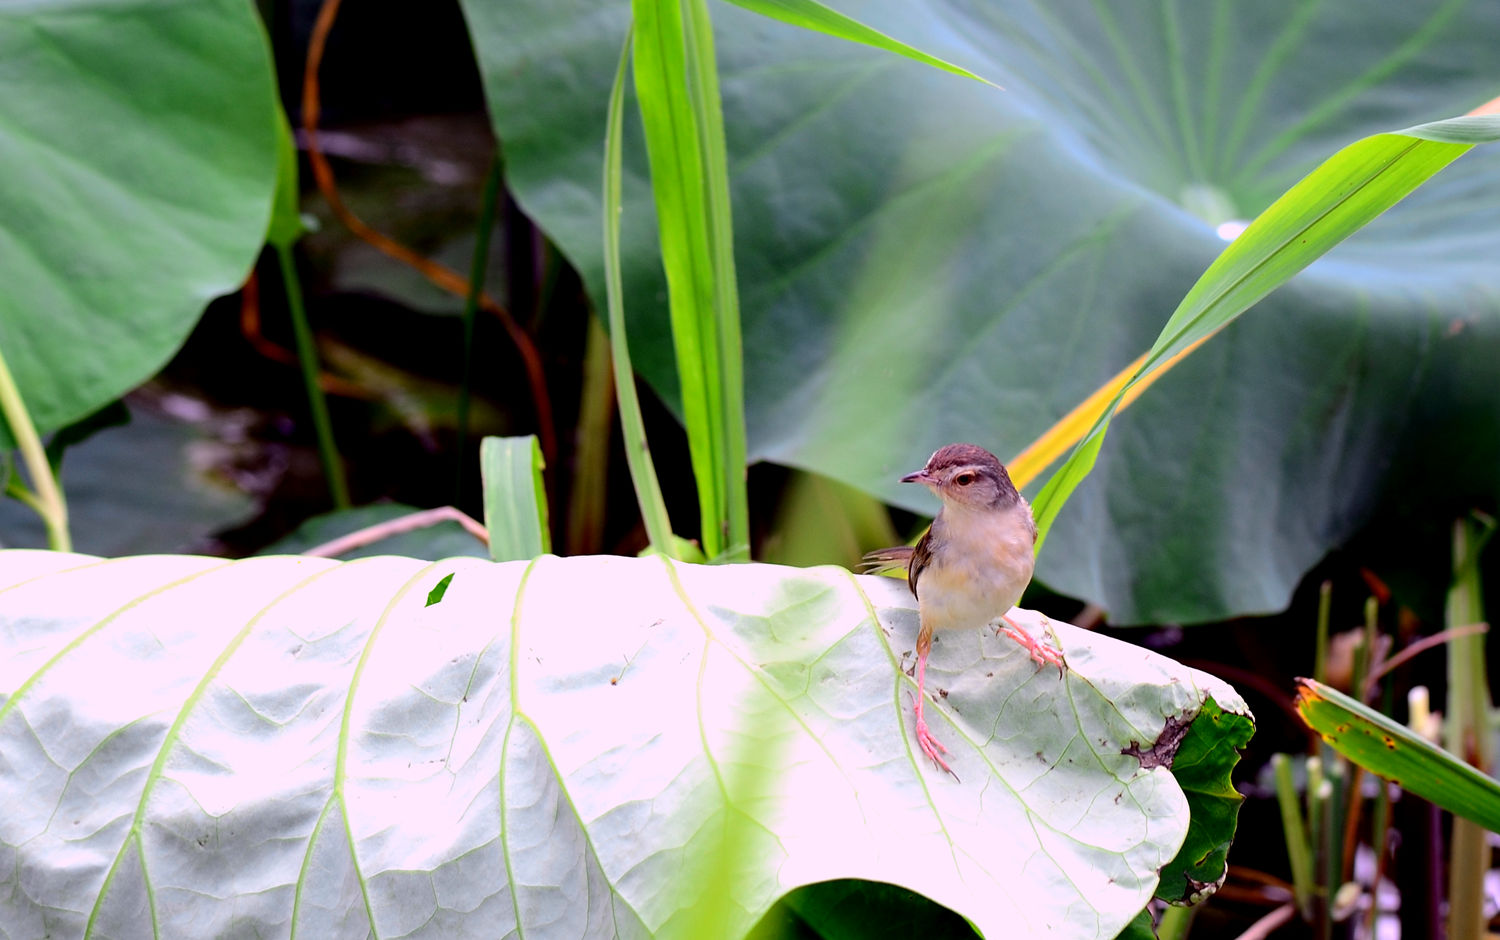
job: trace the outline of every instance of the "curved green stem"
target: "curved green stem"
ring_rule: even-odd
[[[20,498],[39,513],[45,523],[49,548],[58,551],[71,551],[67,509],[63,493],[57,482],[44,448],[4,357],[0,354],[0,412],[15,438],[35,491],[33,499]]]
[[[319,365],[316,347],[306,313],[290,245],[275,245],[294,330],[299,362],[307,394],[321,460],[335,509],[349,509],[350,502],[344,468],[335,444],[326,401],[318,381]]]

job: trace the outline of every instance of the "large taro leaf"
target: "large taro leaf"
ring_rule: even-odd
[[[210,299],[237,288],[255,259],[267,230],[276,178],[277,97],[271,52],[253,4],[236,0],[30,0],[0,5],[0,181],[0,347],[39,431],[55,430],[114,400],[158,370],[178,348]],[[11,447],[9,429],[0,421],[0,448]]]
[[[73,544],[82,552],[117,555],[201,550],[214,533],[244,522],[255,510],[255,501],[228,479],[221,468],[231,455],[230,447],[205,424],[191,424],[143,407],[131,412],[128,424],[106,428],[68,448],[63,458],[60,480],[67,494],[70,523],[77,534]],[[0,548],[37,547],[48,544],[43,522],[30,507],[16,500],[0,500]]]
[[[727,864],[732,887],[720,936],[739,936],[782,894],[809,883],[852,877],[907,886],[963,914],[990,936],[1112,937],[1146,904],[1188,833],[1191,800],[1169,767],[1184,722],[1214,738],[1224,710],[1249,718],[1241,699],[1223,683],[1152,653],[1017,610],[1021,623],[1054,630],[1071,666],[1063,678],[988,631],[942,636],[932,655],[935,731],[948,745],[961,782],[936,770],[911,742],[913,602],[901,583],[831,568],[703,567],[650,558],[585,557],[496,564],[470,557],[433,563],[389,556],[344,563],[286,556],[235,561],[178,555],[116,559],[14,550],[0,560],[0,936],[366,936],[627,936],[691,934],[707,872]],[[1226,842],[1234,820],[1214,813],[1204,843]],[[451,573],[447,594],[432,604],[429,589]]]
[[[1222,247],[1216,224],[1254,215],[1317,163],[1358,137],[1462,113],[1493,96],[1500,7],[1475,1],[1417,5],[1353,0],[1137,4],[841,0],[839,9],[1005,86],[1003,92],[890,55],[766,21],[727,4],[713,7],[725,98],[745,339],[751,456],[811,469],[916,510],[936,507],[894,481],[943,443],[968,439],[1012,455],[1149,346],[1170,312]],[[1384,508],[1448,514],[1494,498],[1500,419],[1492,366],[1500,341],[1500,147],[1475,150],[1177,367],[1116,422],[1095,471],[1060,518],[1038,566],[1050,586],[1103,603],[1116,621],[1211,618],[1283,607],[1302,572]],[[629,11],[620,0],[465,0],[511,184],[524,205],[579,267],[602,303],[598,190],[605,101]],[[635,364],[671,399],[674,383],[643,154],[626,151],[625,271]]]

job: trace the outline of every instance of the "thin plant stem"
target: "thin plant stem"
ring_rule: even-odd
[[[443,522],[456,522],[477,539],[488,544],[489,536],[487,528],[453,506],[443,506],[412,513],[365,527],[308,549],[301,553],[305,556],[332,558],[400,534],[434,526]]]
[[[1327,683],[1327,669],[1326,664],[1328,654],[1332,583],[1325,580],[1320,587],[1317,617],[1314,676],[1319,682]]]
[[[1490,701],[1487,682],[1483,633],[1456,638],[1449,645],[1448,750],[1487,774],[1493,770],[1494,747],[1489,729]],[[1454,937],[1482,936],[1484,929],[1484,877],[1490,853],[1484,828],[1473,822],[1455,816],[1450,843],[1447,936]],[[1453,581],[1447,598],[1446,617],[1450,628],[1484,621],[1477,557],[1487,535],[1485,528],[1475,521],[1461,518],[1453,526]]]
[[[503,165],[498,148],[493,156],[485,179],[480,212],[462,315],[462,354],[461,377],[456,415],[457,431],[456,451],[458,455],[455,485],[455,499],[461,502],[463,498],[470,411],[474,352],[473,345],[475,323],[486,276],[488,256]]]
[[[605,266],[607,309],[616,390],[625,454],[643,521],[652,549],[672,557],[678,557],[667,510],[646,436],[628,348],[623,303],[623,279],[620,260],[620,214],[622,207],[622,155],[624,83],[633,40],[633,27],[627,33],[610,98],[606,132],[606,154],[603,185]]]
[[[43,445],[4,357],[0,354],[0,412],[10,429],[19,449],[34,491],[35,501],[22,499],[39,513],[45,525],[49,548],[58,551],[71,551],[71,540],[68,529],[68,513],[64,495],[55,477]]]
[[[1313,862],[1307,834],[1293,779],[1290,759],[1284,754],[1275,754],[1272,759],[1275,787],[1283,823],[1284,841],[1287,847],[1297,909],[1306,917],[1310,912],[1310,902],[1313,891]]]
[[[571,480],[566,539],[568,554],[596,554],[602,547],[605,520],[610,440],[615,408],[614,384],[610,348],[610,337],[597,315],[589,314],[588,321]]]
[[[343,465],[335,443],[325,397],[318,380],[319,372],[318,354],[306,313],[290,245],[277,245],[276,250],[294,330],[300,368],[306,390],[320,457],[334,507],[346,510],[351,505]]]

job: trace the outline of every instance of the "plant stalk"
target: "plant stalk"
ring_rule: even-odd
[[[1494,745],[1489,729],[1490,700],[1485,665],[1484,633],[1455,637],[1449,644],[1447,749],[1487,774],[1494,768]],[[1455,816],[1450,844],[1447,936],[1452,937],[1483,937],[1485,926],[1483,881],[1490,855],[1483,826]],[[1478,554],[1489,532],[1476,519],[1457,520],[1453,530],[1453,581],[1447,599],[1446,621],[1449,629],[1484,621]]]
[[[290,245],[275,246],[294,330],[300,368],[307,394],[321,461],[335,509],[347,509],[351,506],[343,465],[334,440],[326,399],[318,382],[319,364],[316,346],[307,317]]]
[[[1304,918],[1310,916],[1313,890],[1313,857],[1295,787],[1290,759],[1283,753],[1272,756],[1275,786],[1283,824],[1284,839],[1288,852],[1296,906]]]
[[[45,525],[49,548],[56,551],[71,551],[72,547],[68,526],[68,513],[64,495],[57,481],[43,445],[4,357],[0,354],[0,412],[10,429],[20,451],[34,490],[35,501],[22,499],[37,511]]]

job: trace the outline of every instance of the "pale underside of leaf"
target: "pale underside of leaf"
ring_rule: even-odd
[[[733,820],[743,821],[747,851],[729,906],[728,935],[745,930],[788,889],[829,878],[866,878],[908,886],[968,916],[990,936],[1113,936],[1147,901],[1187,827],[1184,796],[1167,768],[1145,769],[1123,749],[1152,743],[1168,715],[1190,719],[1209,693],[1228,709],[1244,705],[1224,684],[1150,653],[1018,610],[1011,618],[1063,645],[1070,670],[1037,670],[1020,648],[984,629],[940,635],[929,674],[936,734],[951,748],[961,783],[924,762],[911,739],[908,676],[917,617],[904,585],[834,569],[684,565],[657,558],[576,558],[494,564],[471,558],[429,563],[385,556],[346,563],[283,556],[241,562],[162,556],[118,560],[18,552],[0,554],[0,877],[0,921],[13,936],[80,933],[184,936],[246,931],[295,936],[448,936],[467,930],[547,936],[686,934],[696,871]],[[441,604],[423,606],[432,584],[454,575]]]

